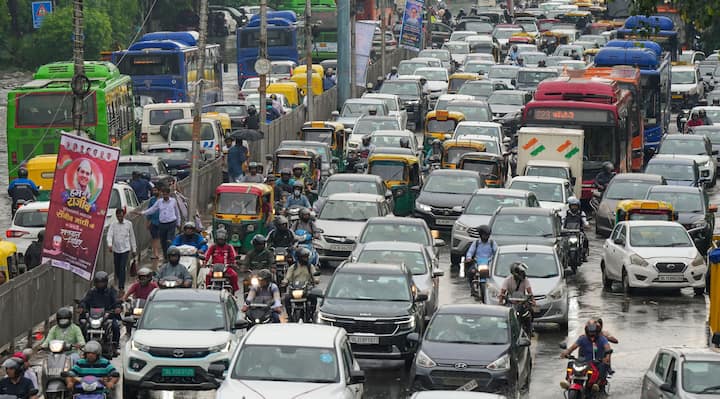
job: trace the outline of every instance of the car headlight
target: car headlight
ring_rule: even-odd
[[[317,317],[317,323],[320,324],[327,324],[332,325],[335,321],[335,319],[330,317],[326,315],[321,312],[318,312]]]
[[[639,266],[646,267],[650,264],[648,262],[638,255],[637,254],[633,254],[630,256],[630,260],[631,264],[637,265]]]
[[[692,224],[692,228],[704,228],[707,226],[707,222],[705,220],[701,220]]]
[[[423,204],[417,201],[415,203],[415,207],[420,210],[424,212],[431,212],[432,208],[428,205]]]
[[[463,233],[468,231],[469,227],[459,222],[456,222],[454,226],[456,232],[458,232]]]
[[[424,368],[432,368],[438,365],[427,355],[421,350],[419,350],[416,355],[416,359],[415,362],[417,366]]]
[[[132,340],[131,343],[131,350],[135,351],[148,352],[149,352],[149,346],[145,345],[140,343],[135,340]]]
[[[230,342],[225,343],[210,347],[208,349],[210,353],[223,352],[228,352],[230,347]]]
[[[549,292],[547,296],[554,300],[559,300],[560,298],[561,300],[564,295],[564,289],[563,285],[558,285],[556,288]]]
[[[510,359],[508,355],[509,354],[505,354],[487,366],[488,369],[497,370],[506,370],[510,368]]]
[[[415,319],[415,318],[411,316],[404,320],[403,320],[396,322],[400,330],[410,330],[414,329],[416,324]]]
[[[695,257],[691,263],[691,266],[696,266],[694,267],[706,265],[705,264],[705,260],[703,256],[699,253],[697,253]]]

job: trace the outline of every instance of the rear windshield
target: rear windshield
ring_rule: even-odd
[[[180,119],[184,118],[184,114],[182,109],[173,109],[169,110],[158,110],[150,111],[149,116],[149,123],[152,125],[162,125],[169,121]]]
[[[192,123],[186,123],[182,124],[177,124],[173,126],[173,129],[170,134],[170,141],[192,141]],[[214,133],[212,125],[209,123],[203,123],[201,129],[201,140],[214,140]]]
[[[47,210],[41,211],[36,209],[34,210],[29,210],[25,211],[19,210],[15,216],[14,223],[16,226],[30,228],[36,228],[45,227],[47,222],[48,214]]]

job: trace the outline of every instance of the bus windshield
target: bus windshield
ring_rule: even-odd
[[[181,75],[180,64],[180,53],[173,54],[126,54],[121,60],[118,66],[122,74],[134,76],[145,75]]]
[[[268,47],[293,47],[294,45],[293,34],[295,30],[285,28],[281,29],[271,28],[267,30],[267,43]],[[247,29],[240,32],[239,41],[240,48],[257,50],[257,44],[260,40],[260,29]]]

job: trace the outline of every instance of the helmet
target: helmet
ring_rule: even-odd
[[[23,167],[18,170],[18,177],[21,178],[27,178],[28,176],[28,170]]]
[[[37,237],[38,241],[42,241],[44,240],[45,230],[43,229],[38,232]]]
[[[614,170],[614,166],[611,162],[607,161],[602,164],[603,168],[606,172],[610,172]]]
[[[303,170],[305,166],[304,163],[295,163],[292,168],[293,170],[298,169],[299,169]]]
[[[257,274],[257,278],[260,280],[264,280],[270,282],[272,279],[272,273],[267,269],[260,269]]]
[[[371,139],[371,136],[369,135],[365,135],[362,137],[362,141],[363,143],[367,142],[369,143]]]
[[[248,169],[253,169],[253,168],[257,169],[259,168],[259,164],[256,162],[250,162],[248,165]]]
[[[289,224],[288,219],[284,216],[278,216],[276,219],[276,225],[279,226],[285,225],[287,226]]]
[[[525,263],[519,262],[515,262],[511,265],[510,270],[511,274],[515,277],[516,280],[520,281],[524,280],[527,274],[527,266]]]
[[[67,308],[63,307],[57,311],[56,316],[56,320],[59,327],[63,328],[67,328],[71,323],[71,322],[73,315],[71,310]]]
[[[84,354],[85,353],[94,353],[98,356],[100,356],[102,352],[102,347],[100,343],[94,340],[91,340],[86,343],[83,349]]]
[[[572,206],[575,205],[580,206],[580,200],[573,196],[572,196],[567,199],[568,206]]]
[[[266,238],[262,235],[261,234],[257,234],[252,238],[251,243],[254,246],[261,246],[259,245],[265,246],[266,242]]]
[[[408,138],[404,137],[402,138],[401,138],[399,142],[401,147],[405,148],[409,148],[410,144],[410,142]]]
[[[6,368],[7,369],[14,369],[16,375],[19,375],[23,373],[23,361],[18,358],[12,357],[3,362],[2,367]]]
[[[195,230],[196,225],[192,222],[189,221],[183,224],[183,231],[184,231],[189,228],[193,230]]]
[[[311,217],[312,214],[310,209],[308,208],[303,208],[299,211],[299,215],[301,218],[306,217]]]
[[[513,45],[512,48],[512,50],[517,51],[518,49],[517,45]]]
[[[489,236],[491,233],[491,228],[487,225],[482,225],[478,227],[477,228],[478,234],[481,236]]]
[[[288,168],[282,168],[280,172],[281,176],[286,175],[290,176],[292,173],[292,171]]]
[[[145,276],[149,276],[153,273],[152,272],[149,268],[145,267],[144,267],[139,270],[138,269],[137,276],[140,277]]]
[[[311,254],[309,249],[305,248],[306,247],[302,247],[298,249],[297,252],[298,259],[309,260]]]
[[[431,143],[431,145],[435,146],[440,145],[443,143],[438,139],[433,139]]]
[[[180,257],[181,255],[180,250],[175,246],[170,246],[167,250],[167,257],[175,256]]]
[[[303,188],[303,183],[299,181],[295,181],[293,185],[293,188],[296,188],[302,190]]]
[[[427,79],[423,77],[422,77],[419,79],[422,84],[425,84],[427,81]]]
[[[103,271],[99,271],[95,273],[93,280],[94,283],[100,283],[104,282],[106,284],[108,283],[109,279],[108,273]]]
[[[598,334],[600,332],[597,323],[593,320],[589,320],[586,324],[584,328],[585,330],[585,334],[589,336],[594,336]]]
[[[227,231],[223,229],[219,229],[215,234],[215,240],[219,240],[220,239],[224,240],[227,239]]]
[[[397,72],[398,70],[397,66],[392,66],[391,68],[391,72]]]

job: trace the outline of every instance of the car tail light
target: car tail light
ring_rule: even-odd
[[[216,157],[219,157],[221,152],[221,149],[218,143],[217,145],[216,143],[215,148],[215,153]]]
[[[244,93],[240,92],[238,92],[238,94],[237,98],[240,100],[244,100],[245,98]]]
[[[6,230],[6,238],[18,238],[29,234],[30,233],[25,231],[11,230]]]

